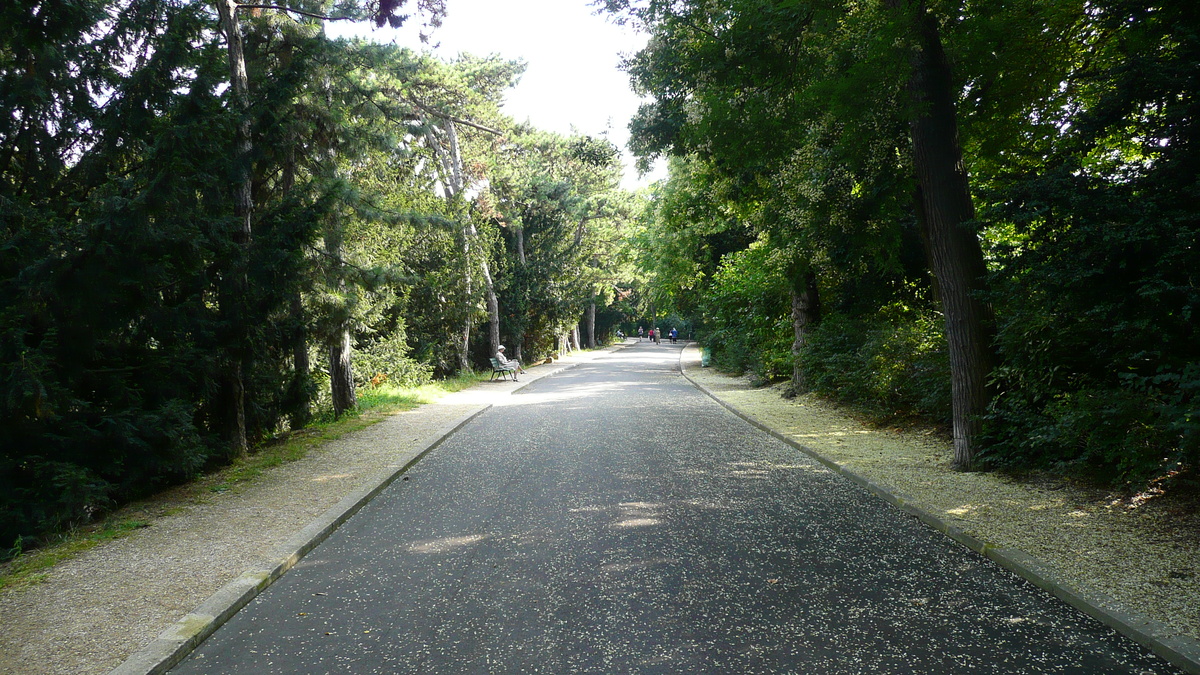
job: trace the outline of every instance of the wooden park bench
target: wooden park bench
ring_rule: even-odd
[[[490,381],[494,381],[498,375],[503,380],[510,373],[514,382],[517,380],[517,374],[515,366],[507,367],[501,365],[496,357],[491,357],[490,360],[493,370]]]

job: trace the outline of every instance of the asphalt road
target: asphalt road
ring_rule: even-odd
[[[171,671],[178,674],[619,673],[1169,673],[1177,671],[1133,643],[876,498],[727,412],[678,376],[678,346],[640,344],[531,385],[481,416],[438,447]]]

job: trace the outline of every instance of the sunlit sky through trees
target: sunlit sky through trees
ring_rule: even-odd
[[[528,120],[540,129],[566,134],[573,130],[590,135],[606,135],[626,153],[625,187],[643,186],[666,175],[661,163],[650,175],[639,177],[627,149],[629,120],[636,111],[640,100],[630,89],[628,76],[618,68],[621,58],[643,47],[647,37],[628,27],[616,26],[606,15],[597,15],[587,0],[447,0],[448,16],[424,46],[419,42],[419,21],[400,29],[373,29],[370,24],[333,23],[327,27],[331,36],[354,34],[431,51],[448,60],[463,52],[478,55],[497,54],[505,58],[523,60],[529,65],[517,88],[509,93],[503,110],[519,121]]]

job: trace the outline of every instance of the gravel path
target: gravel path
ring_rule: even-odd
[[[389,466],[396,455],[423,445],[452,421],[498,400],[519,385],[489,383],[404,413],[311,452],[306,458],[268,471],[248,489],[212,494],[201,502],[165,496],[155,505],[150,527],[92,549],[51,569],[41,583],[0,590],[0,673],[23,675],[106,673],[244,570],[253,566],[310,521]],[[742,380],[699,368],[697,350],[684,355],[689,374],[732,405],[875,481],[890,486],[987,541],[1024,550],[1052,565],[1060,574],[1115,597],[1133,609],[1200,639],[1200,556],[1195,515],[1164,522],[1169,515],[1150,509],[1129,510],[1064,486],[1053,489],[1014,484],[992,474],[959,474],[946,469],[947,448],[936,440],[869,429],[833,407],[813,399],[783,401],[773,389],[755,389]],[[521,385],[558,367],[535,367]],[[591,360],[587,354],[566,358],[566,362]]]

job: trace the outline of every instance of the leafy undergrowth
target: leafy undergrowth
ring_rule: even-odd
[[[8,561],[0,564],[0,590],[45,581],[49,570],[57,563],[70,559],[102,543],[118,539],[151,525],[158,518],[177,514],[189,505],[201,502],[213,494],[252,488],[256,480],[271,469],[302,459],[313,449],[325,443],[370,426],[395,413],[413,409],[447,394],[466,389],[487,378],[487,374],[470,374],[413,388],[394,387],[386,384],[359,392],[357,409],[336,419],[331,414],[321,415],[308,428],[282,434],[263,443],[245,458],[237,459],[221,468],[199,476],[189,483],[171,488],[146,499],[127,505],[92,522],[79,525],[69,530],[51,534],[37,542],[24,542],[30,548],[8,551]]]

